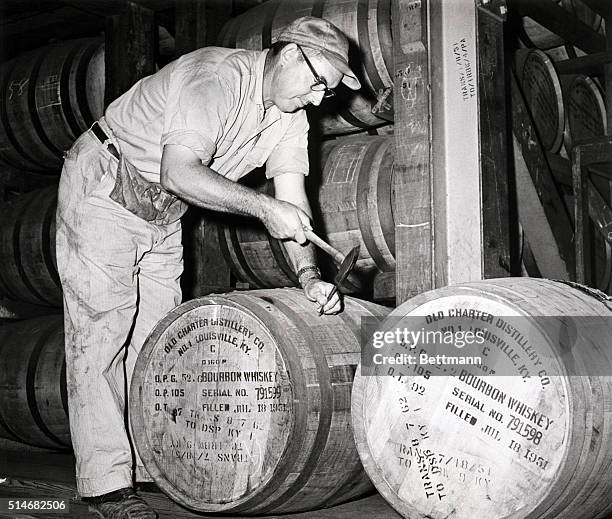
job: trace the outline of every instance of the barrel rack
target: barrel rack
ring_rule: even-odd
[[[516,69],[510,72],[510,85],[516,183],[521,178],[526,191],[530,191],[535,204],[521,207],[521,196],[517,200],[520,221],[523,227],[522,259],[529,275],[575,280],[597,288],[609,294],[612,290],[610,283],[612,236],[609,232],[611,193],[609,138],[599,134],[577,142],[564,153],[553,153],[544,147],[536,129],[537,124],[526,103],[520,88]],[[554,32],[563,41],[561,58],[554,60],[554,68],[562,84],[566,79],[581,75],[601,78],[607,112],[607,135],[611,135],[612,71],[612,39],[608,30],[606,37],[550,0],[532,2],[524,0],[512,0],[509,4],[515,22],[522,17],[529,17]],[[612,24],[612,10],[608,2],[596,0],[586,0],[582,3],[592,10],[592,14]]]

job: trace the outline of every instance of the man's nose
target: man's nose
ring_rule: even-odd
[[[324,96],[324,92],[322,91],[311,91],[311,94],[310,94],[308,99],[310,104],[311,104],[315,106],[319,106]]]

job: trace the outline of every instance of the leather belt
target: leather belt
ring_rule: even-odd
[[[107,149],[115,158],[119,159],[120,157],[119,153],[115,145],[111,142],[109,138],[97,122],[92,125],[91,129],[94,134],[99,141],[103,144],[107,143]]]

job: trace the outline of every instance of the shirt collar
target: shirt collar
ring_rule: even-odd
[[[261,53],[257,58],[255,65],[255,88],[252,96],[252,100],[257,104],[264,108],[263,91],[263,80],[264,70],[266,59],[269,49],[264,49]]]

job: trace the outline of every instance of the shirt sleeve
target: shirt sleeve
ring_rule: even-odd
[[[308,148],[308,136],[309,124],[307,119],[305,110],[301,110],[293,115],[292,120],[283,137],[273,150],[270,155],[266,163],[266,177],[271,178],[286,173],[298,173],[307,176],[309,171]]]
[[[161,146],[168,144],[178,144],[190,148],[205,165],[209,164],[216,151],[218,143],[221,139],[231,106],[231,94],[232,90],[229,86],[228,81],[213,71],[207,71],[200,67],[194,67],[188,70],[176,71],[172,74],[170,79],[164,117],[164,127],[161,139]]]

